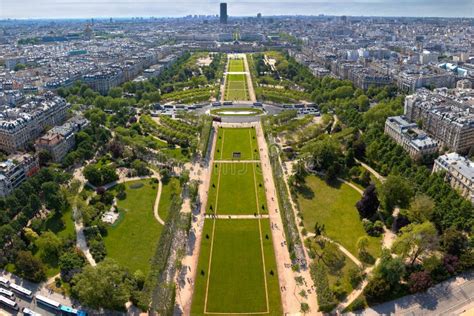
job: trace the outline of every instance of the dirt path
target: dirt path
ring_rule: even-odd
[[[161,197],[162,189],[162,182],[159,178],[158,181],[159,181],[157,193],[154,205],[154,215],[156,219],[160,224],[164,226],[165,224],[164,220],[160,218],[159,211],[159,205]]]
[[[380,182],[384,182],[386,178],[379,173],[374,169],[365,163],[357,159],[354,160],[361,165],[364,168],[374,175]]]
[[[208,194],[212,170],[215,149],[217,140],[216,129],[216,123],[213,124],[212,139],[209,160],[202,164],[196,163],[193,166],[193,170],[190,175],[190,178],[201,181],[199,187],[199,195],[200,207],[199,214],[193,216],[192,226],[190,232],[194,237],[194,245],[191,249],[187,249],[187,253],[182,262],[183,267],[188,267],[183,280],[189,280],[192,282],[185,282],[184,286],[181,285],[177,286],[176,304],[177,304],[184,315],[190,315],[191,311],[191,306],[198,261],[200,252],[200,248],[205,215],[205,208],[207,204]]]
[[[248,64],[247,55],[245,54],[241,54],[243,55],[245,72],[246,72],[247,83],[247,87],[250,101],[255,102],[257,101],[254,89],[252,82],[251,74],[249,68]]]
[[[222,215],[208,214],[204,216],[206,217],[204,218],[215,219],[248,219],[252,220],[261,219],[267,219],[271,217],[268,215],[263,214],[251,215]]]
[[[88,247],[86,239],[84,233],[84,228],[82,220],[82,213],[78,210],[77,205],[77,200],[78,196],[76,196],[73,207],[73,212],[74,224],[76,235],[76,246],[85,256],[87,260],[91,266],[96,266],[96,263]],[[83,189],[87,180],[84,177],[82,172],[84,167],[82,167],[75,170],[73,174],[73,178],[81,183],[78,192],[81,192]]]
[[[283,229],[283,225],[281,217],[279,213],[279,207],[272,170],[270,163],[268,147],[262,129],[261,124],[257,122],[256,127],[257,140],[260,150],[260,156],[263,176],[265,180],[266,193],[271,225],[280,286],[285,289],[281,294],[284,314],[299,314],[302,302],[306,302],[310,307],[311,316],[317,314],[318,307],[313,283],[308,270],[303,270],[299,273],[295,272],[291,269],[291,261]],[[298,276],[302,276],[305,281],[302,285],[298,285],[294,278]],[[305,290],[308,298],[304,298],[298,294],[301,290]]]

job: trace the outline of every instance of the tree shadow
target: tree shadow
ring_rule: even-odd
[[[359,257],[362,262],[366,264],[371,265],[375,264],[376,259],[369,253],[367,252],[362,252],[364,253],[360,253]]]
[[[335,189],[340,189],[343,183],[343,182],[339,181],[341,180],[335,179],[327,179],[329,180],[324,180],[327,185]]]
[[[315,194],[311,187],[305,184],[303,184],[297,188],[299,194],[302,195],[303,198],[308,199],[313,199],[315,195]]]

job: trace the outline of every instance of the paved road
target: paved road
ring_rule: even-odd
[[[365,315],[369,316],[376,315],[440,315],[458,315],[464,312],[470,308],[472,310],[466,314],[474,315],[474,270],[461,276],[449,280],[430,288],[427,292],[408,296],[367,309],[357,315]]]

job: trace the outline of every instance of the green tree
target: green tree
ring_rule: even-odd
[[[359,257],[362,257],[366,255],[367,253],[368,248],[369,244],[369,240],[367,236],[361,236],[357,241],[356,247],[357,247]]]
[[[121,98],[123,92],[122,88],[118,87],[115,87],[110,89],[108,94],[109,94],[110,97],[115,98]]]
[[[46,270],[44,265],[41,260],[33,256],[30,251],[19,251],[16,258],[15,263],[16,271],[19,276],[23,277],[28,280],[38,283],[42,281],[46,280]]]
[[[39,248],[40,256],[44,261],[57,260],[61,251],[62,243],[60,239],[53,232],[47,231],[40,235],[35,244]]]
[[[59,259],[59,264],[61,277],[63,281],[68,282],[72,279],[74,275],[80,272],[82,268],[85,264],[85,259],[82,253],[74,249],[73,251],[70,251],[63,253]]]
[[[118,265],[116,262],[107,258],[95,267],[89,266],[85,267],[82,272],[73,277],[71,291],[72,295],[85,305],[97,309],[103,308],[110,310],[124,310],[126,302],[129,300],[131,291],[130,282],[131,279],[126,270]]]
[[[394,175],[389,175],[383,185],[382,183],[377,191],[381,194],[383,205],[386,210],[391,211],[397,206],[405,209],[408,205],[410,200],[413,195],[413,189],[409,182],[400,176]]]
[[[407,213],[407,216],[410,222],[421,223],[431,219],[434,211],[435,205],[434,201],[428,196],[424,194],[420,194],[422,195],[418,195],[411,201],[409,209]]]
[[[418,258],[423,255],[438,249],[439,243],[438,235],[435,226],[430,222],[425,222],[421,224],[410,224],[402,228],[401,229],[402,234],[396,239],[391,249],[396,253],[402,256],[402,258],[408,258],[412,266]]]
[[[326,243],[322,253],[322,260],[331,272],[333,274],[337,274],[344,267],[345,263],[345,256],[338,248],[334,243],[330,242],[329,242],[327,243]]]
[[[463,254],[469,247],[468,239],[465,233],[453,227],[446,229],[441,237],[441,246],[443,250],[452,255],[459,256]]]

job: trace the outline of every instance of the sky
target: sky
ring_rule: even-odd
[[[323,14],[328,15],[369,16],[429,16],[452,17],[474,17],[474,0],[319,0],[301,0],[297,1],[285,0],[228,0],[228,15],[233,16],[255,16],[259,11],[263,16],[278,15],[316,15]],[[213,15],[219,13],[219,0],[96,0],[0,0],[0,19],[9,18],[77,18],[106,17],[151,17],[176,17],[196,14],[201,15]]]

